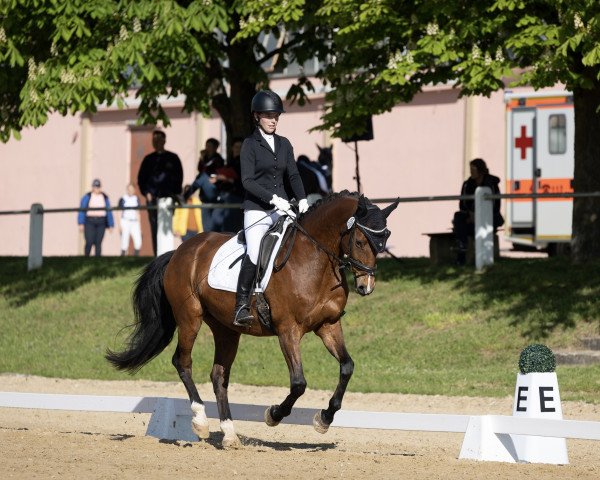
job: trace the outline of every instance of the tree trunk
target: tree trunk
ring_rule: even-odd
[[[575,151],[574,192],[579,193],[600,192],[600,111],[600,82],[595,81],[593,89],[574,89],[575,134]],[[572,251],[574,261],[581,263],[593,258],[600,258],[600,198],[591,198],[574,198],[573,207],[572,234]]]
[[[256,63],[253,48],[257,40],[253,39],[242,40],[231,44],[234,33],[230,32],[227,50],[228,64],[226,77],[228,82],[229,90],[228,95],[223,94],[213,97],[213,105],[219,114],[224,124],[227,137],[227,154],[229,154],[233,139],[237,137],[245,138],[254,130],[254,124],[251,117],[250,107],[252,98],[256,92],[257,81],[266,79],[266,75],[263,69]]]

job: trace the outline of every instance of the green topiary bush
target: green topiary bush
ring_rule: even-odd
[[[523,349],[520,356],[519,363],[519,367],[522,374],[537,372],[543,373],[555,371],[556,363],[555,357],[552,351],[546,346],[542,344],[532,344]]]

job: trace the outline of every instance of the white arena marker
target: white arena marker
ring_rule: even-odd
[[[541,437],[574,438],[600,441],[600,422],[493,415],[480,416],[386,412],[345,411],[340,410],[335,417],[332,427],[466,433],[460,458],[514,462],[525,461],[544,463],[557,463],[557,457],[524,460],[524,456],[518,455],[511,442],[511,436],[521,435]],[[192,411],[188,400],[181,398],[73,395],[0,392],[0,407],[82,411],[152,413],[147,434],[160,438],[174,440],[196,441],[197,437],[191,430]],[[230,404],[235,420],[263,422],[265,405]],[[294,408],[290,416],[285,418],[283,423],[301,425],[312,425],[312,418],[319,409],[305,408]],[[557,395],[550,400],[551,390],[542,389],[537,401],[545,403],[544,409],[551,408],[551,402],[560,402]],[[211,418],[219,418],[215,402],[205,402],[206,415]],[[523,406],[525,400],[516,398],[515,408]],[[547,440],[554,440],[557,438],[541,438]]]
[[[542,418],[550,420],[563,420],[557,377],[555,371],[546,373],[536,373],[518,374],[515,390],[515,396],[513,408],[513,416],[520,418]],[[538,463],[567,464],[569,463],[565,438],[555,438],[527,435],[516,435],[511,435],[519,460],[523,462]]]

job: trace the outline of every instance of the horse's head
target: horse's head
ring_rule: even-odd
[[[317,144],[317,148],[319,149],[318,163],[320,164],[321,168],[325,174],[329,190],[331,190],[332,184],[333,155],[332,151],[334,147],[322,147]]]
[[[332,146],[328,147],[323,147],[316,145],[319,150],[318,162],[322,165],[331,168],[333,159],[333,155],[332,152],[333,148]]]
[[[371,203],[369,199],[361,195],[359,198],[357,208],[353,216],[348,220],[341,244],[344,256],[350,265],[355,279],[355,288],[358,294],[365,296],[372,293],[375,284],[376,256],[385,250],[387,239],[391,233],[387,228],[387,217],[397,206],[399,202],[397,201],[383,209]]]

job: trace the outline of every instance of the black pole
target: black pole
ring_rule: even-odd
[[[362,192],[359,169],[359,159],[358,146],[358,142],[354,140],[355,152],[355,177],[357,184],[357,191],[360,195]]]

